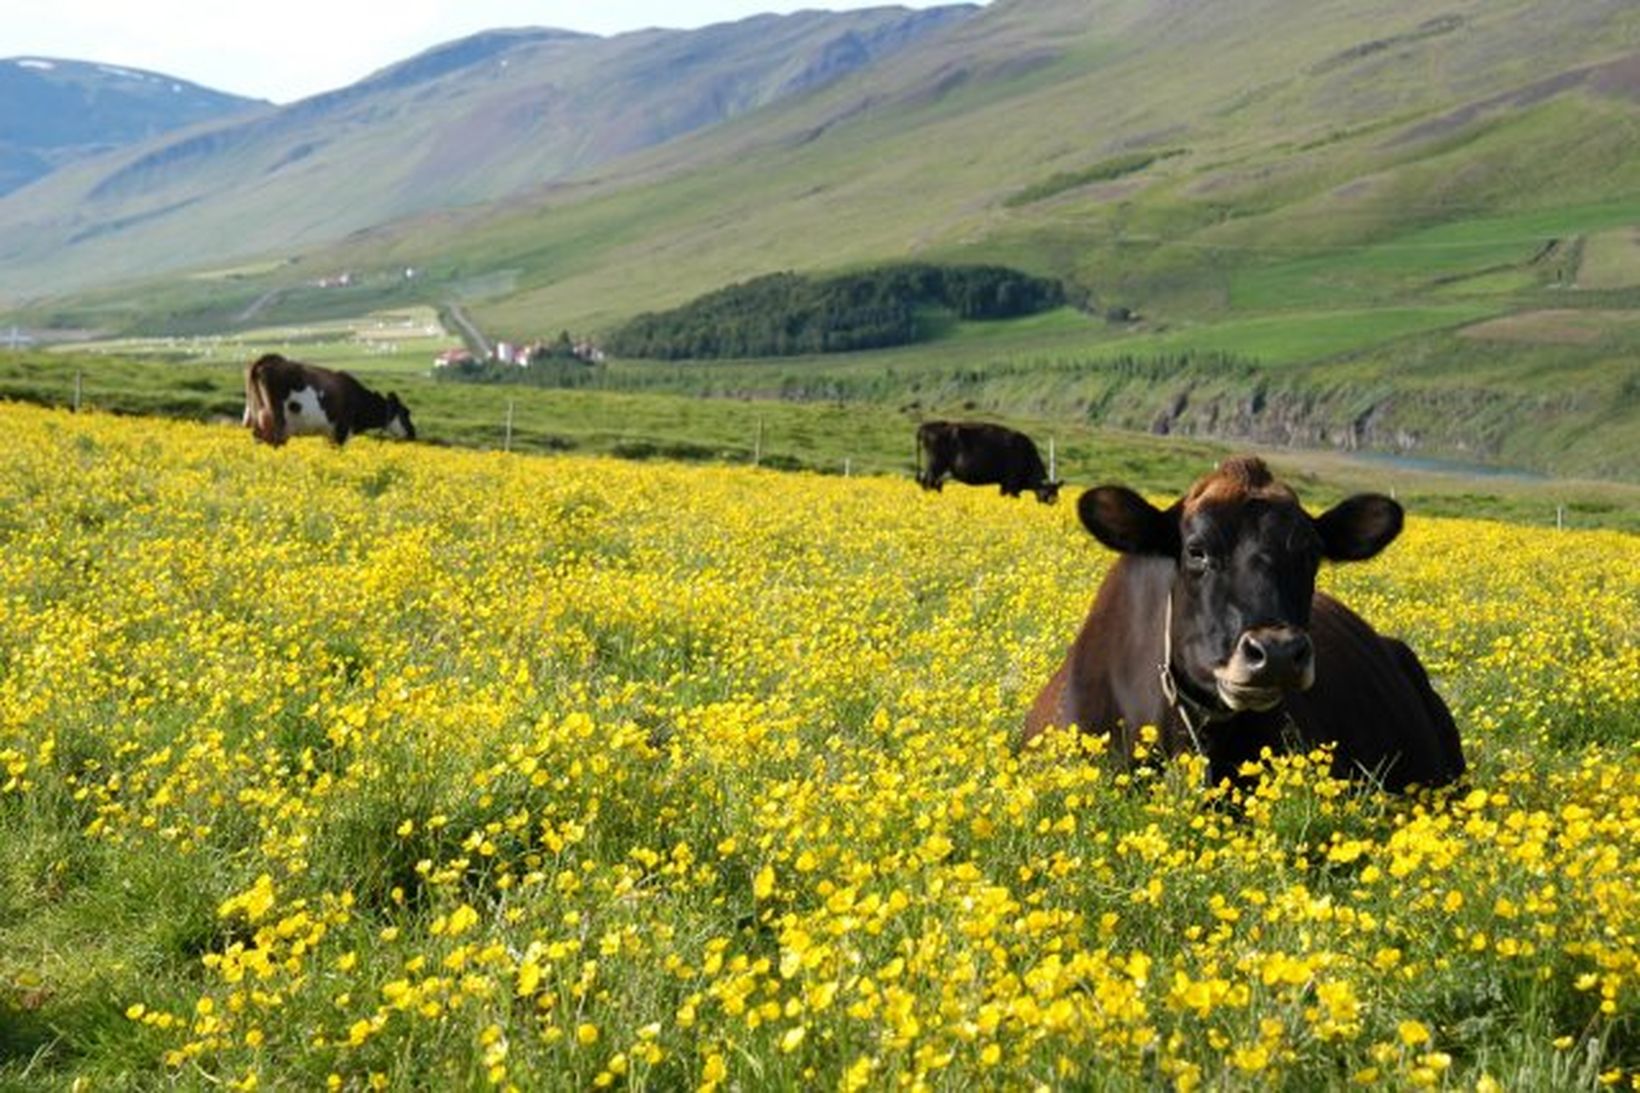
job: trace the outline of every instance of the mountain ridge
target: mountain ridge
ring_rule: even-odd
[[[231,260],[266,246],[312,245],[422,211],[495,201],[824,85],[903,50],[918,38],[978,13],[972,4],[917,10],[887,7],[844,12],[765,16],[689,31],[642,30],[605,38],[543,28],[491,31],[443,44],[373,73],[357,83],[236,122],[204,127],[76,167],[0,201],[0,267],[28,265],[30,273],[8,283],[0,271],[0,291],[82,285],[106,275],[130,275],[185,264],[161,232],[184,233],[202,217],[210,222],[186,250],[191,261]],[[189,223],[170,222],[165,211],[187,208]],[[90,254],[63,252],[92,239]]]
[[[0,196],[47,176],[61,166],[187,126],[268,107],[265,102],[209,88],[183,79],[135,67],[33,55],[0,58],[0,102],[7,107],[0,115]]]

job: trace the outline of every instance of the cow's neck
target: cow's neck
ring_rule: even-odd
[[[1156,673],[1163,651],[1162,615],[1175,568],[1169,559],[1124,554],[1117,559],[1103,582],[1074,649],[1065,703],[1058,712],[1058,724],[1073,722],[1093,731],[1112,731],[1114,747],[1125,758],[1130,757],[1139,727],[1155,724],[1172,736],[1175,728]],[[1170,739],[1165,742],[1170,752],[1187,748]]]

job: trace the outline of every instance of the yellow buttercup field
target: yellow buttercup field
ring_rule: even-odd
[[[1640,1080],[1640,539],[1417,518],[1381,560],[1324,571],[1322,584],[1419,651],[1457,715],[1473,770],[1467,783],[1436,799],[1387,799],[1326,781],[1319,756],[1276,761],[1250,800],[1208,800],[1188,763],[1120,775],[1101,760],[1099,741],[1060,737],[1016,755],[1011,735],[1077,626],[1109,559],[1075,523],[1074,506],[1042,507],[955,488],[925,497],[912,483],[471,453],[368,442],[256,447],[242,431],[0,407],[0,459],[0,1082],[108,1087],[657,1089],[1128,1088],[1629,1088]]]

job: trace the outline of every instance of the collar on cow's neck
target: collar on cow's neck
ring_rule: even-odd
[[[1194,753],[1206,756],[1203,732],[1211,723],[1227,720],[1236,712],[1218,705],[1201,702],[1181,686],[1172,665],[1172,644],[1171,625],[1173,596],[1170,588],[1164,612],[1164,641],[1163,654],[1158,667],[1159,681],[1164,698],[1185,726]]]

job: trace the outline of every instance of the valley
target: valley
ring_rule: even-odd
[[[597,341],[638,315],[774,272],[832,277],[889,263],[1000,264],[1061,282],[1071,307],[989,328],[943,321],[935,340],[899,349],[734,362],[613,359],[597,375],[564,373],[561,384],[607,392],[831,404],[933,415],[978,414],[1190,441],[1383,455],[1635,483],[1640,469],[1640,246],[1640,166],[1627,151],[1637,114],[1640,15],[1623,3],[1457,2],[1437,16],[1402,0],[1318,11],[1290,0],[1244,0],[1171,14],[1135,0],[1000,0],[983,8],[756,19],[704,30],[589,38],[542,32],[484,35],[435,49],[351,87],[245,123],[86,165],[0,201],[0,322],[32,332],[93,331],[110,338],[216,337],[419,308],[436,310],[453,340],[462,315],[484,339],[552,339],[562,330]],[[396,145],[387,118],[410,124],[432,149],[507,113],[503,101],[536,101],[559,128],[526,131],[507,169],[476,160],[444,182]],[[611,144],[629,111],[685,71],[693,94],[731,106],[692,126]],[[772,44],[808,75],[795,82],[738,67],[755,40]],[[524,58],[549,59],[580,91],[548,99]],[[578,124],[603,151],[577,160],[563,141]],[[630,66],[589,75],[592,55]]]

